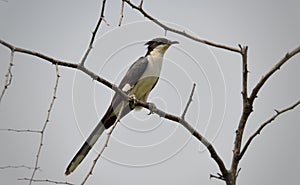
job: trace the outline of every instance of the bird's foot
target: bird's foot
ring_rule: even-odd
[[[153,114],[157,109],[156,105],[155,104],[150,102],[149,104],[148,102],[149,110],[150,110],[148,114],[149,115]]]
[[[129,103],[129,107],[132,109],[134,109],[136,107],[137,101],[136,96],[133,94],[129,96],[129,101],[128,99]]]

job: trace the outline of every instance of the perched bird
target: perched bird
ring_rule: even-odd
[[[163,58],[166,51],[170,45],[179,43],[176,41],[171,41],[165,38],[156,38],[149,41],[144,45],[147,45],[147,52],[145,56],[141,57],[131,65],[126,74],[120,83],[119,88],[128,95],[133,96],[137,99],[146,102],[150,91],[154,88],[158,81],[162,66]],[[86,156],[103,132],[114,124],[120,111],[122,106],[122,111],[120,115],[120,118],[124,117],[127,114],[133,109],[141,109],[141,107],[134,107],[130,106],[128,102],[125,102],[123,98],[116,92],[109,107],[105,114],[98,124],[94,129],[70,163],[65,171],[65,175],[68,175],[73,172]]]

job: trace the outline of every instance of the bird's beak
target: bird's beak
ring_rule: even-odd
[[[170,45],[176,44],[180,44],[179,43],[178,41],[172,41]]]

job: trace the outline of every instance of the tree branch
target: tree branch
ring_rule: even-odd
[[[247,65],[248,61],[247,60],[248,46],[244,46],[244,47],[240,45],[239,46],[241,50],[242,60],[242,69],[243,67],[242,74],[242,93],[244,104],[247,103],[248,97],[248,70]]]
[[[0,104],[1,102],[3,97],[5,93],[5,92],[11,83],[13,75],[12,74],[11,69],[13,65],[14,51],[15,50],[11,50],[11,53],[8,67],[7,72],[5,76],[5,80],[4,85],[2,92],[0,96]]]
[[[241,51],[242,61],[242,92],[243,108],[242,115],[239,122],[238,127],[236,131],[236,135],[234,143],[233,155],[232,159],[231,168],[231,178],[235,178],[230,180],[233,181],[236,179],[236,176],[238,164],[238,160],[235,159],[237,159],[240,152],[240,150],[242,142],[244,130],[249,116],[252,111],[252,105],[253,104],[249,103],[248,96],[248,69],[247,65],[248,61],[247,56],[248,51],[248,47],[239,45]]]
[[[193,85],[192,90],[187,103],[185,108],[181,116],[182,119],[185,119],[185,116],[190,105],[191,104],[193,95],[195,90],[196,85],[194,82]]]
[[[233,155],[232,160],[230,172],[234,173],[230,176],[235,177],[232,175],[237,173],[237,168],[238,166],[241,153],[241,147],[243,136],[244,130],[249,116],[253,110],[252,111],[253,104],[258,92],[265,83],[275,72],[275,71],[279,70],[281,66],[285,63],[292,57],[298,53],[300,52],[300,46],[299,46],[290,52],[289,52],[276,64],[266,73],[253,89],[249,97],[247,95],[247,72],[248,74],[247,65],[247,47],[241,47],[240,45],[242,53],[241,51],[243,62],[243,75],[242,73],[243,79],[242,93],[243,97],[243,110],[239,123],[238,128],[236,131],[236,135],[234,143]]]
[[[41,131],[37,130],[23,129],[13,129],[9,128],[7,129],[0,129],[0,131],[7,131],[20,133],[24,132],[23,133],[25,132],[26,133],[39,133],[40,135]]]
[[[24,165],[19,165],[11,166],[13,165],[10,165],[6,166],[0,166],[1,171],[2,170],[7,169],[12,169],[12,168],[16,169],[20,168],[24,168],[30,170],[35,168],[33,167],[32,167]]]
[[[121,26],[124,15],[123,16],[124,8],[124,0],[122,0],[121,8],[120,11],[120,15],[119,22],[118,26]]]
[[[286,53],[286,55],[275,65],[264,75],[263,75],[261,79],[253,89],[249,98],[249,101],[252,102],[253,102],[255,98],[256,98],[258,93],[261,88],[265,83],[276,71],[280,69],[280,67],[284,64],[291,58],[295,55],[299,53],[300,51],[300,46],[297,47],[291,51]]]
[[[93,43],[98,30],[103,19],[105,22],[104,17],[104,13],[106,0],[103,0],[102,3],[101,13],[99,19],[93,32],[92,31],[92,36],[88,47],[80,63],[80,65],[82,65],[83,66],[90,52],[93,47]]]
[[[161,117],[163,117],[169,120],[179,123],[183,126],[197,139],[207,148],[212,158],[217,164],[220,170],[224,177],[226,177],[228,173],[228,172],[223,161],[217,153],[212,144],[203,136],[195,129],[185,120],[178,116],[173,115],[165,112],[155,106],[153,106],[153,103],[149,103],[138,100],[135,100],[128,98],[128,101],[136,106],[141,106],[149,110],[151,111],[149,112],[155,113]]]
[[[239,53],[241,52],[239,48],[237,48],[220,44],[207,40],[193,36],[189,34],[184,31],[178,30],[168,26],[162,23],[158,20],[147,13],[144,10],[141,5],[142,3],[142,2],[137,6],[130,2],[130,0],[124,0],[129,6],[138,11],[145,17],[156,24],[162,28],[166,31],[168,31],[181,35],[197,42],[198,42],[211,46],[227,50],[234,52]]]
[[[275,110],[276,114],[263,123],[250,137],[247,141],[241,152],[239,156],[239,161],[242,158],[252,141],[255,137],[259,135],[264,128],[272,122],[280,115],[295,108],[296,107],[300,104],[300,99],[299,101],[288,107],[282,110]]]
[[[17,180],[24,180],[32,182],[41,182],[45,183],[60,184],[73,185],[75,185],[66,181],[65,182],[57,181],[46,179],[33,179],[25,178],[21,178]]]
[[[38,164],[42,147],[43,145],[44,133],[49,122],[49,120],[52,108],[53,108],[54,102],[56,98],[57,89],[58,85],[59,77],[58,65],[56,63],[56,79],[53,93],[52,100],[51,100],[47,115],[42,129],[40,133],[40,142],[36,156],[35,164],[32,175],[30,179],[30,180],[29,184],[31,185],[34,179],[35,174],[38,168]]]

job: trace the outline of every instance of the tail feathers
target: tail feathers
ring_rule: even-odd
[[[65,175],[68,175],[73,172],[86,156],[98,139],[101,135],[105,129],[105,128],[102,122],[99,122],[98,124],[89,136],[75,156],[74,156],[72,160],[68,166],[65,172]]]

